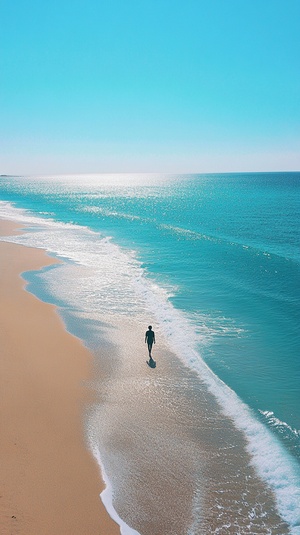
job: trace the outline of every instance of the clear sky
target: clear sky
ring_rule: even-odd
[[[28,174],[126,172],[198,172],[300,170],[300,0],[5,0],[0,0],[1,37],[0,42],[0,174]]]

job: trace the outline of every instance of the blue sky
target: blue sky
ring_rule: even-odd
[[[196,172],[300,170],[300,0],[52,0],[46,3],[39,0],[0,0],[1,35],[0,48],[0,174],[32,174],[122,172]]]

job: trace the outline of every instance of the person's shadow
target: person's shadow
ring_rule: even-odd
[[[152,356],[147,362],[148,366],[152,368],[155,368],[156,367],[156,363],[153,359]]]

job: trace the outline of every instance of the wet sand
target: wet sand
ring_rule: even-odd
[[[4,535],[24,534],[29,535],[76,535],[91,534],[116,535],[120,533],[119,526],[112,521],[105,509],[99,496],[104,487],[97,464],[88,449],[85,442],[83,416],[87,404],[93,401],[88,385],[94,357],[78,339],[67,333],[53,305],[44,303],[24,290],[25,284],[19,274],[25,271],[34,270],[56,262],[42,251],[0,241],[0,332],[1,354],[0,364],[1,420],[0,449],[0,532]],[[0,220],[0,234],[6,235],[19,231],[14,223]]]
[[[106,330],[107,339],[114,347],[113,351],[102,351],[96,362],[102,362],[99,371],[106,369],[106,377],[99,377],[97,382],[100,388],[94,412],[90,418],[92,442],[98,442],[106,472],[114,488],[114,504],[120,516],[142,535],[207,535],[211,533],[222,535],[255,535],[283,535],[289,533],[288,527],[278,514],[273,494],[256,474],[247,451],[245,437],[223,413],[215,399],[196,373],[185,367],[169,349],[159,329],[155,327],[157,342],[153,349],[153,356],[158,366],[153,370],[146,364],[147,350],[143,337],[147,318],[126,318],[115,315],[106,318],[106,325],[113,324],[113,328]]]

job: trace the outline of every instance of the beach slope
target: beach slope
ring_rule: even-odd
[[[42,302],[23,289],[25,284],[20,276],[21,272],[38,269],[55,262],[42,251],[28,248],[10,243],[0,242],[0,390],[1,394],[0,413],[1,424],[0,445],[0,532],[4,535],[19,534],[42,535],[71,535],[94,534],[116,535],[120,533],[119,526],[112,521],[98,496],[104,487],[97,465],[87,448],[84,439],[83,413],[87,403],[92,401],[90,392],[87,386],[93,358],[79,340],[67,333],[54,306]],[[11,223],[0,221],[0,232],[6,235],[17,228]]]

